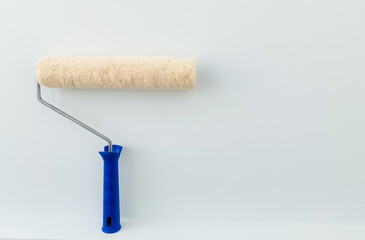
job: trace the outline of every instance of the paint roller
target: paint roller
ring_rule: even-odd
[[[89,131],[106,141],[108,145],[104,147],[104,151],[99,152],[104,162],[103,193],[103,222],[102,231],[106,233],[113,233],[118,232],[121,228],[120,222],[119,193],[118,161],[123,147],[118,145],[113,145],[112,141],[108,137],[68,114],[44,100],[41,95],[41,86],[52,88],[105,88],[110,89],[114,88],[125,89],[193,89],[195,84],[195,75],[196,67],[195,60],[191,58],[153,57],[136,57],[132,56],[116,57],[80,57],[73,56],[69,57],[45,57],[38,60],[37,65],[37,99],[44,105]]]

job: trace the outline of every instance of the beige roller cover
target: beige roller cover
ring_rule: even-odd
[[[196,67],[195,60],[191,58],[155,57],[136,57],[132,56],[118,57],[79,57],[71,56],[69,57],[45,57],[38,60],[37,65],[37,78],[39,83],[43,86],[55,88],[112,88],[135,89],[193,89],[195,84],[195,75]]]

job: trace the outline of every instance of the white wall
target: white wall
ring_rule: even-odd
[[[35,76],[35,63],[39,57],[51,55],[130,55],[195,57],[197,62],[197,83],[194,91],[83,90],[69,89],[44,89],[44,98],[111,137],[114,142],[125,147],[120,162],[121,212],[122,218],[292,222],[365,224],[365,93],[365,44],[364,18],[365,2],[358,0],[276,0],[226,1],[196,0],[174,1],[161,0],[113,1],[37,1],[0,1],[0,110],[0,216],[100,217],[102,213],[102,161],[97,152],[106,144],[101,140],[41,105],[36,99]]]

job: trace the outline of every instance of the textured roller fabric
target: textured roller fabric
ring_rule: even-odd
[[[195,84],[195,76],[196,64],[193,58],[154,57],[136,57],[132,56],[114,57],[81,57],[71,56],[69,57],[44,57],[38,60],[37,65],[37,80],[43,86],[55,88],[112,88],[135,89],[193,89]]]

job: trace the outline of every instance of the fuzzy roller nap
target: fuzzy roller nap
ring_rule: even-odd
[[[104,161],[104,182],[103,211],[103,225],[102,230],[106,233],[114,233],[120,230],[119,191],[118,161],[122,150],[122,146],[114,145],[109,138],[75,118],[66,113],[42,99],[41,94],[41,85],[46,87],[57,88],[113,88],[136,89],[190,89],[194,88],[195,80],[195,60],[190,58],[150,57],[43,57],[37,63],[37,93],[38,99],[41,103],[84,128],[108,142],[108,146],[104,146],[104,151],[99,152]]]
[[[195,59],[187,58],[155,57],[46,57],[39,60],[37,64],[37,73],[38,81],[41,85],[54,88],[113,88],[136,89],[190,89],[194,88],[195,71]]]

